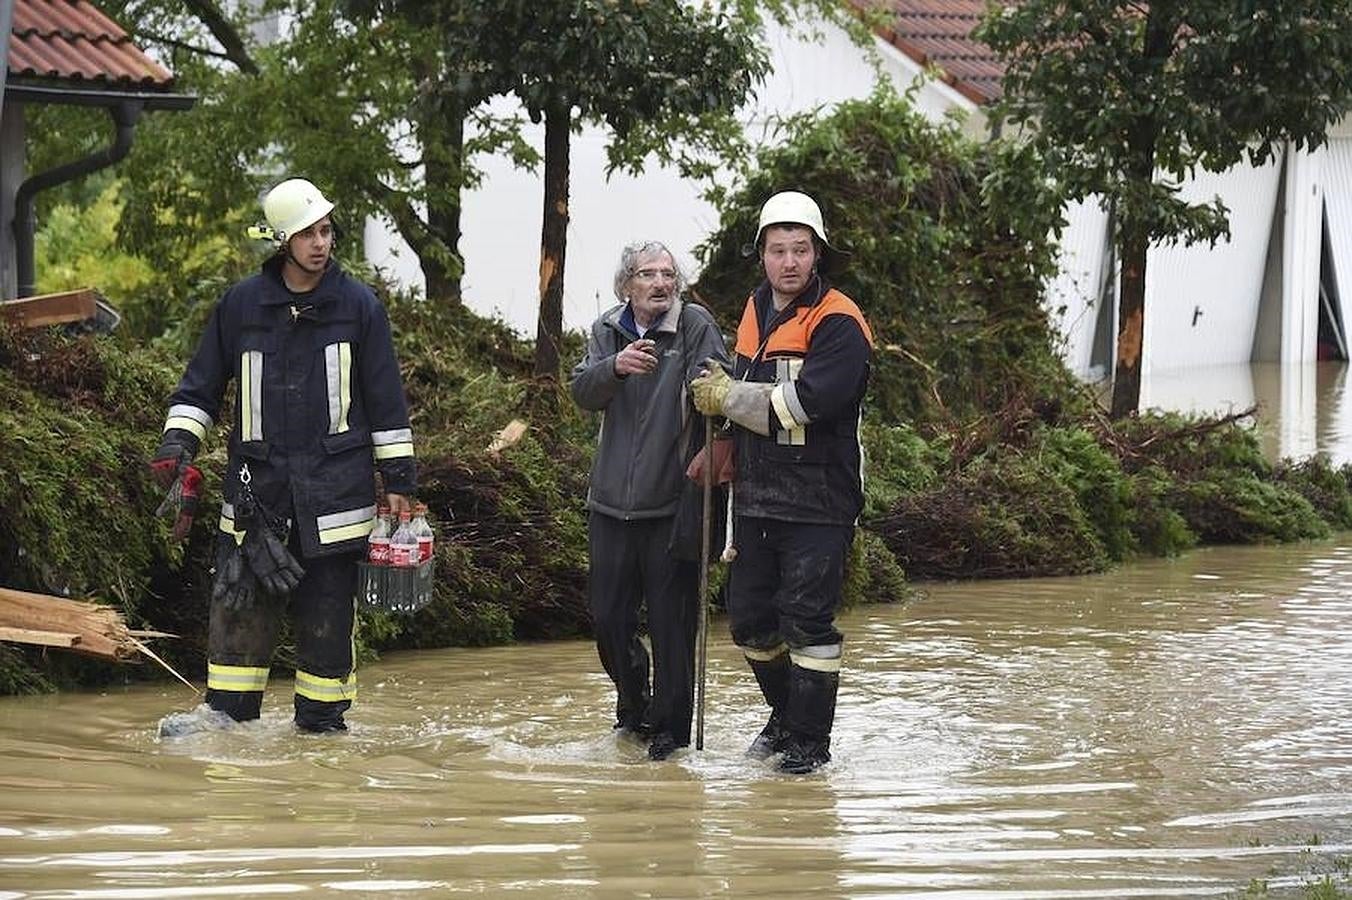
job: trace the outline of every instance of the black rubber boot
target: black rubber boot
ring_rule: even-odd
[[[831,759],[829,748],[839,681],[839,672],[820,672],[795,665],[791,667],[789,696],[784,721],[790,735],[777,768],[781,771],[792,774],[806,774],[819,768]]]
[[[790,664],[787,651],[771,660],[748,660],[766,702],[771,708],[771,714],[767,723],[746,750],[746,754],[752,758],[763,759],[783,750],[787,743],[788,733],[784,725],[784,711],[788,701],[789,693]]]
[[[689,744],[680,742],[668,732],[659,732],[654,734],[648,746],[648,755],[650,760],[659,761],[667,759],[678,749]]]
[[[650,698],[645,688],[638,696],[631,698],[617,696],[616,719],[613,730],[621,736],[646,743],[652,736],[652,729],[648,717]]]
[[[225,713],[238,722],[251,721],[260,718],[263,695],[263,691],[228,691],[209,688],[206,695],[206,704],[212,709]]]

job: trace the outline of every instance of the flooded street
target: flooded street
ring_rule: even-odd
[[[1328,874],[1346,879],[1352,843],[1352,540],[1313,545],[1207,550],[1093,577],[931,586],[911,605],[860,609],[844,617],[847,651],[833,763],[817,775],[793,779],[740,755],[763,718],[753,681],[716,618],[711,649],[706,748],[658,765],[609,731],[612,696],[590,643],[576,642],[395,654],[365,668],[347,736],[300,736],[289,726],[289,683],[271,683],[263,721],[241,729],[159,740],[157,719],[195,701],[181,684],[86,695],[0,700],[0,898],[134,898],[307,896],[424,897],[464,894],[531,897],[921,897],[972,898],[1239,897],[1259,878],[1272,896],[1306,896],[1304,885]]]

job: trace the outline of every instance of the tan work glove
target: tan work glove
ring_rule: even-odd
[[[715,360],[711,358],[705,361],[705,370],[690,383],[694,405],[702,414],[710,416],[723,416],[723,406],[729,392],[735,382],[726,370]]]

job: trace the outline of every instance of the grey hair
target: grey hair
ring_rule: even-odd
[[[687,285],[687,279],[675,256],[665,244],[657,241],[640,241],[625,246],[622,251],[619,263],[615,272],[613,286],[616,299],[622,303],[626,302],[628,298],[625,291],[626,285],[638,270],[638,260],[643,257],[660,253],[665,253],[671,258],[675,276],[677,296],[684,295]]]

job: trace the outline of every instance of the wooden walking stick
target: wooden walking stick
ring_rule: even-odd
[[[702,527],[699,579],[696,655],[697,685],[696,700],[696,751],[702,751],[704,743],[704,720],[707,655],[707,608],[708,572],[710,557],[712,501],[712,490],[714,477],[713,442],[713,416],[705,415]]]

